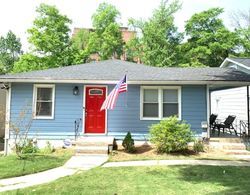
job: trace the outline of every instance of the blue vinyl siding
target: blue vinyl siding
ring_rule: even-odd
[[[40,136],[37,138],[59,139],[63,139],[74,135],[74,121],[79,118],[83,118],[83,85],[77,84],[55,84],[55,102],[54,119],[42,120],[43,119],[33,120],[29,135]],[[123,136],[127,131],[131,131],[135,135],[146,135],[151,124],[159,122],[154,120],[140,120],[140,85],[129,85],[129,89],[127,93],[120,94],[115,109],[108,111],[108,122],[107,127],[108,131],[108,135],[114,135],[117,137]],[[182,119],[191,124],[191,128],[197,133],[201,133],[201,121],[206,121],[206,86],[197,85],[182,85]],[[14,124],[22,110],[29,110],[27,119],[31,117],[33,96],[33,84],[25,84],[27,83],[17,84],[13,83],[12,86],[11,113],[11,120]],[[80,92],[78,96],[73,95],[73,87],[78,85]],[[108,89],[109,93],[113,89],[114,85],[108,85]],[[80,126],[80,131],[82,130],[82,126]]]
[[[111,135],[124,135],[128,130],[135,134],[148,134],[149,126],[160,121],[156,120],[140,120],[140,85],[130,85],[129,87],[128,94],[124,93],[120,95],[115,109],[108,112],[108,133]],[[181,86],[181,95],[182,93],[181,104],[182,120],[184,120],[191,125],[191,129],[197,134],[201,134],[202,131],[201,126],[201,121],[207,121],[206,100],[206,86],[186,85]],[[113,86],[109,86],[109,91],[112,90]]]
[[[68,136],[74,136],[74,121],[78,118],[82,118],[83,113],[83,86],[78,85],[80,92],[78,96],[74,96],[73,93],[74,84],[55,84],[55,102],[54,119],[41,119],[33,120],[31,129],[30,130],[30,135],[38,135],[42,138],[56,139],[59,138],[65,138]],[[33,84],[12,84],[11,114],[11,118],[12,124],[19,120],[19,113],[25,110],[29,109],[30,112],[26,114],[27,120],[30,120],[32,111],[33,91]]]

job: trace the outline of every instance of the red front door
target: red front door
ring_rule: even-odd
[[[100,110],[101,107],[106,97],[106,87],[86,87],[86,93],[85,91],[86,96],[85,103],[85,133],[94,133],[96,134],[101,133],[105,133],[105,122],[106,114],[105,110],[101,111]]]

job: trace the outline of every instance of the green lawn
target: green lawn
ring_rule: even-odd
[[[154,166],[152,167],[129,167],[107,168],[97,168],[78,174],[60,179],[52,183],[9,192],[3,194],[87,194],[85,195],[94,194],[127,194],[131,195],[136,194],[212,194],[249,194],[250,190],[249,180],[250,168],[244,167],[226,167],[204,166]]]
[[[51,154],[45,155],[41,154],[37,154],[32,156],[27,154],[25,159],[18,159],[15,155],[11,155],[4,157],[5,156],[0,156],[0,179],[4,178],[8,178],[16,176],[20,176],[33,173],[39,172],[53,168],[63,165],[72,155],[74,153],[70,150],[66,150],[61,149],[57,150]]]

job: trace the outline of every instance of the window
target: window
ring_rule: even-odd
[[[180,98],[181,92],[180,87],[170,86],[169,87],[161,86],[157,87],[153,86],[142,86],[141,89],[141,114],[140,118],[143,120],[160,120],[160,119],[175,115],[180,119],[181,118],[180,105]]]
[[[158,98],[158,90],[156,89],[147,89],[149,90],[144,90],[143,103],[143,116],[146,117],[158,117],[159,108],[158,103],[159,105]]]
[[[89,91],[89,95],[103,95],[103,90],[101,89],[90,89]]]
[[[34,92],[33,96],[34,100],[33,107],[34,108],[33,113],[33,117],[36,119],[53,119],[54,117],[54,102],[55,86],[53,85],[34,85]]]
[[[163,89],[163,117],[167,117],[175,115],[178,117],[178,89]]]

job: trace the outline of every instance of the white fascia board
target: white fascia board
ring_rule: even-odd
[[[239,66],[240,66],[246,69],[250,70],[250,67],[246,66],[243,64],[230,59],[226,58],[223,62],[220,67],[223,68],[227,66],[229,62],[231,62],[238,65]]]
[[[118,80],[71,80],[67,80],[39,79],[17,79],[13,78],[11,79],[0,79],[0,84],[1,82],[4,83],[65,83],[84,84],[117,84]],[[147,84],[160,84],[173,85],[180,84],[187,85],[185,84],[194,85],[218,84],[237,85],[242,86],[249,85],[250,83],[250,82],[244,81],[219,81],[213,80],[215,81],[128,81],[128,84],[142,84],[140,85]]]

